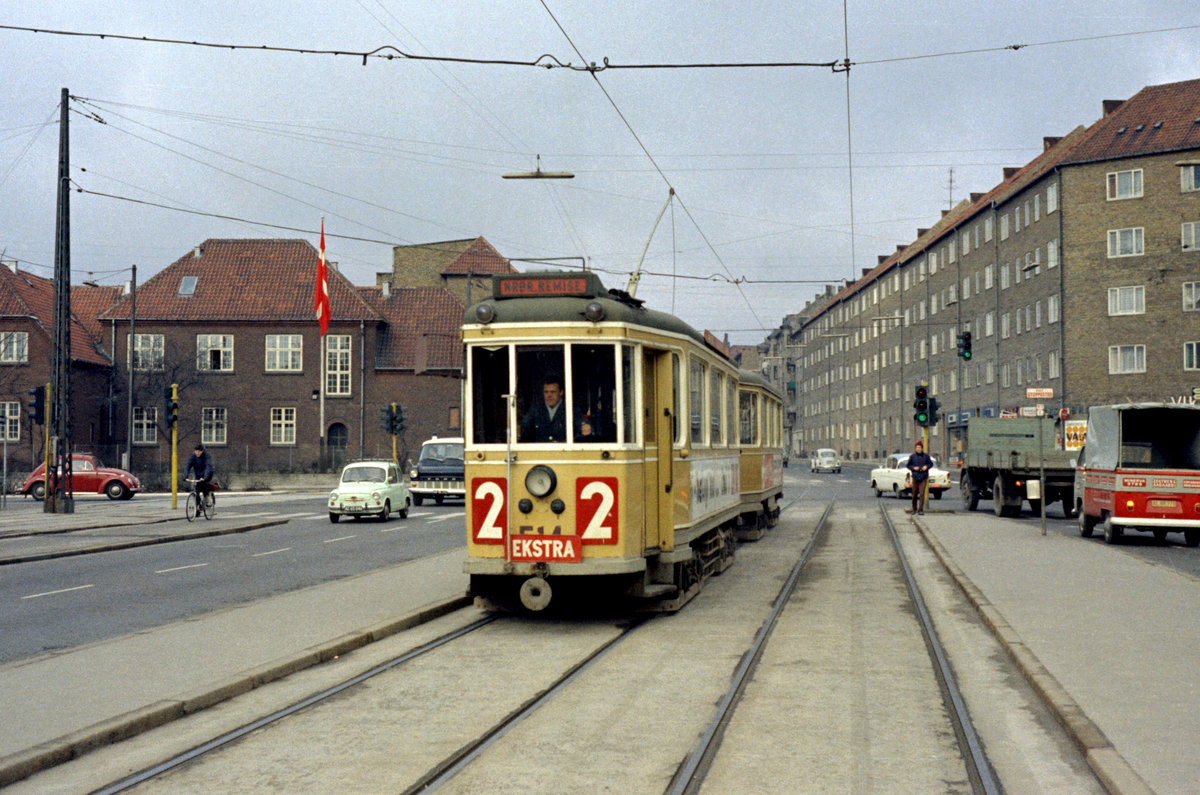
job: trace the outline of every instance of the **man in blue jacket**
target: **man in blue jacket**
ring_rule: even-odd
[[[927,497],[928,478],[933,464],[932,458],[924,452],[922,441],[916,441],[913,453],[908,457],[907,467],[911,474],[912,484],[912,514],[923,515]]]
[[[195,478],[199,481],[196,485],[197,489],[201,495],[205,495],[209,492],[214,473],[211,455],[207,452],[202,443],[197,443],[193,453],[186,462],[184,473],[186,479],[191,472],[195,471]]]

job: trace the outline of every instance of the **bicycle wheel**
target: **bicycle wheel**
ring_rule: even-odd
[[[206,518],[212,519],[215,514],[215,494],[211,491],[206,494],[204,505]]]
[[[185,506],[185,511],[187,519],[189,522],[193,521],[197,513],[199,507],[197,499],[197,495],[193,492],[188,495]]]

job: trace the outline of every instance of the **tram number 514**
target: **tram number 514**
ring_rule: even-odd
[[[609,545],[618,543],[618,479],[614,477],[580,478],[576,480],[576,534],[580,536],[582,544],[598,544]]]

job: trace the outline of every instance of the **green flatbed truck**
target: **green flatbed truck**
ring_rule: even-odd
[[[992,499],[994,512],[999,516],[1017,515],[1026,501],[1034,513],[1041,513],[1041,499],[1061,503],[1064,516],[1072,517],[1076,451],[1059,449],[1055,421],[1050,418],[1000,418],[978,417],[970,419],[965,438],[964,464],[960,477],[960,487],[963,504],[967,510],[975,510],[980,499]]]

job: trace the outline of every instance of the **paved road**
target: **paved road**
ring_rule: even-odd
[[[329,522],[323,494],[305,495],[223,496],[219,517],[286,519],[286,523],[241,533],[7,566],[0,581],[0,664],[161,625],[180,619],[375,570],[464,545],[462,504],[415,508],[406,519]],[[106,521],[118,519],[123,504],[102,501],[79,506]],[[11,506],[6,520],[22,510],[26,522],[38,519],[38,506]],[[112,533],[126,535],[130,528],[113,528]],[[4,543],[18,545],[19,538]]]

